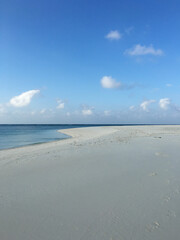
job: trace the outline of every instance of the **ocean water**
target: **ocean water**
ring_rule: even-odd
[[[66,138],[68,138],[69,137],[57,131],[58,130],[66,127],[55,125],[0,125],[0,149],[5,149],[18,147],[28,145],[46,142],[58,140]]]
[[[59,140],[61,140],[70,137],[57,131],[58,130],[67,128],[71,128],[95,126],[101,126],[99,125],[62,125],[32,124],[12,125],[0,124],[0,150],[2,149],[6,149],[19,147],[28,145],[41,143]]]

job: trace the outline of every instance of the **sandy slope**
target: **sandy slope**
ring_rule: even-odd
[[[146,239],[167,240],[179,240],[180,212],[180,177],[179,173],[180,165],[180,126],[144,126],[128,127],[96,127],[77,129],[67,129],[60,132],[71,135],[71,139],[55,142],[7,150],[0,151],[0,239],[5,240],[89,240],[142,240]]]

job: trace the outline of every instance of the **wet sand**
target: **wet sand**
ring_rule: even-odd
[[[180,211],[180,126],[126,126],[114,127],[94,127],[62,130],[60,131],[73,137],[72,138],[60,141],[0,151],[0,239],[5,240],[102,240],[175,240],[179,239]]]

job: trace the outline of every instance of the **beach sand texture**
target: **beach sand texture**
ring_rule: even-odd
[[[178,240],[180,235],[180,126],[165,126],[121,126],[78,128],[61,130],[60,131],[73,137],[59,141],[0,151],[0,240],[155,240]]]

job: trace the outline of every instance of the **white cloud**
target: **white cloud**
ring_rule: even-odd
[[[110,76],[104,76],[101,80],[101,84],[103,88],[118,88],[122,85],[121,84],[120,82],[115,82],[117,81]]]
[[[83,108],[82,113],[84,116],[92,115],[93,113],[94,112],[90,109],[84,109]]]
[[[107,39],[114,40],[118,40],[122,38],[122,34],[118,33],[120,32],[116,30],[112,31],[111,31],[105,36]]]
[[[30,104],[31,101],[34,96],[40,92],[40,90],[31,90],[26,92],[25,92],[21,94],[10,99],[10,104],[15,107],[23,107],[29,104]]]
[[[112,89],[115,88],[113,89],[129,90],[139,85],[133,84],[124,84],[120,82],[118,82],[110,76],[105,76],[99,81],[101,82],[101,86],[104,88]]]
[[[61,100],[57,100],[58,105],[57,108],[58,109],[64,109],[65,103]]]
[[[68,112],[65,114],[69,117],[71,114],[72,113]]]
[[[93,109],[95,108],[87,105],[82,105],[82,112],[81,110],[82,115],[87,116],[93,115]]]
[[[145,55],[150,55],[159,56],[163,55],[163,51],[160,49],[155,49],[152,45],[148,46],[147,47],[139,44],[136,45],[131,49],[126,50],[125,53],[132,56]]]
[[[148,112],[150,110],[148,108],[150,104],[155,102],[155,100],[149,100],[142,102],[140,105],[140,106],[144,111]]]
[[[165,110],[167,110],[170,104],[170,99],[168,98],[162,98],[164,99],[160,99],[159,104],[160,108],[161,108]]]

